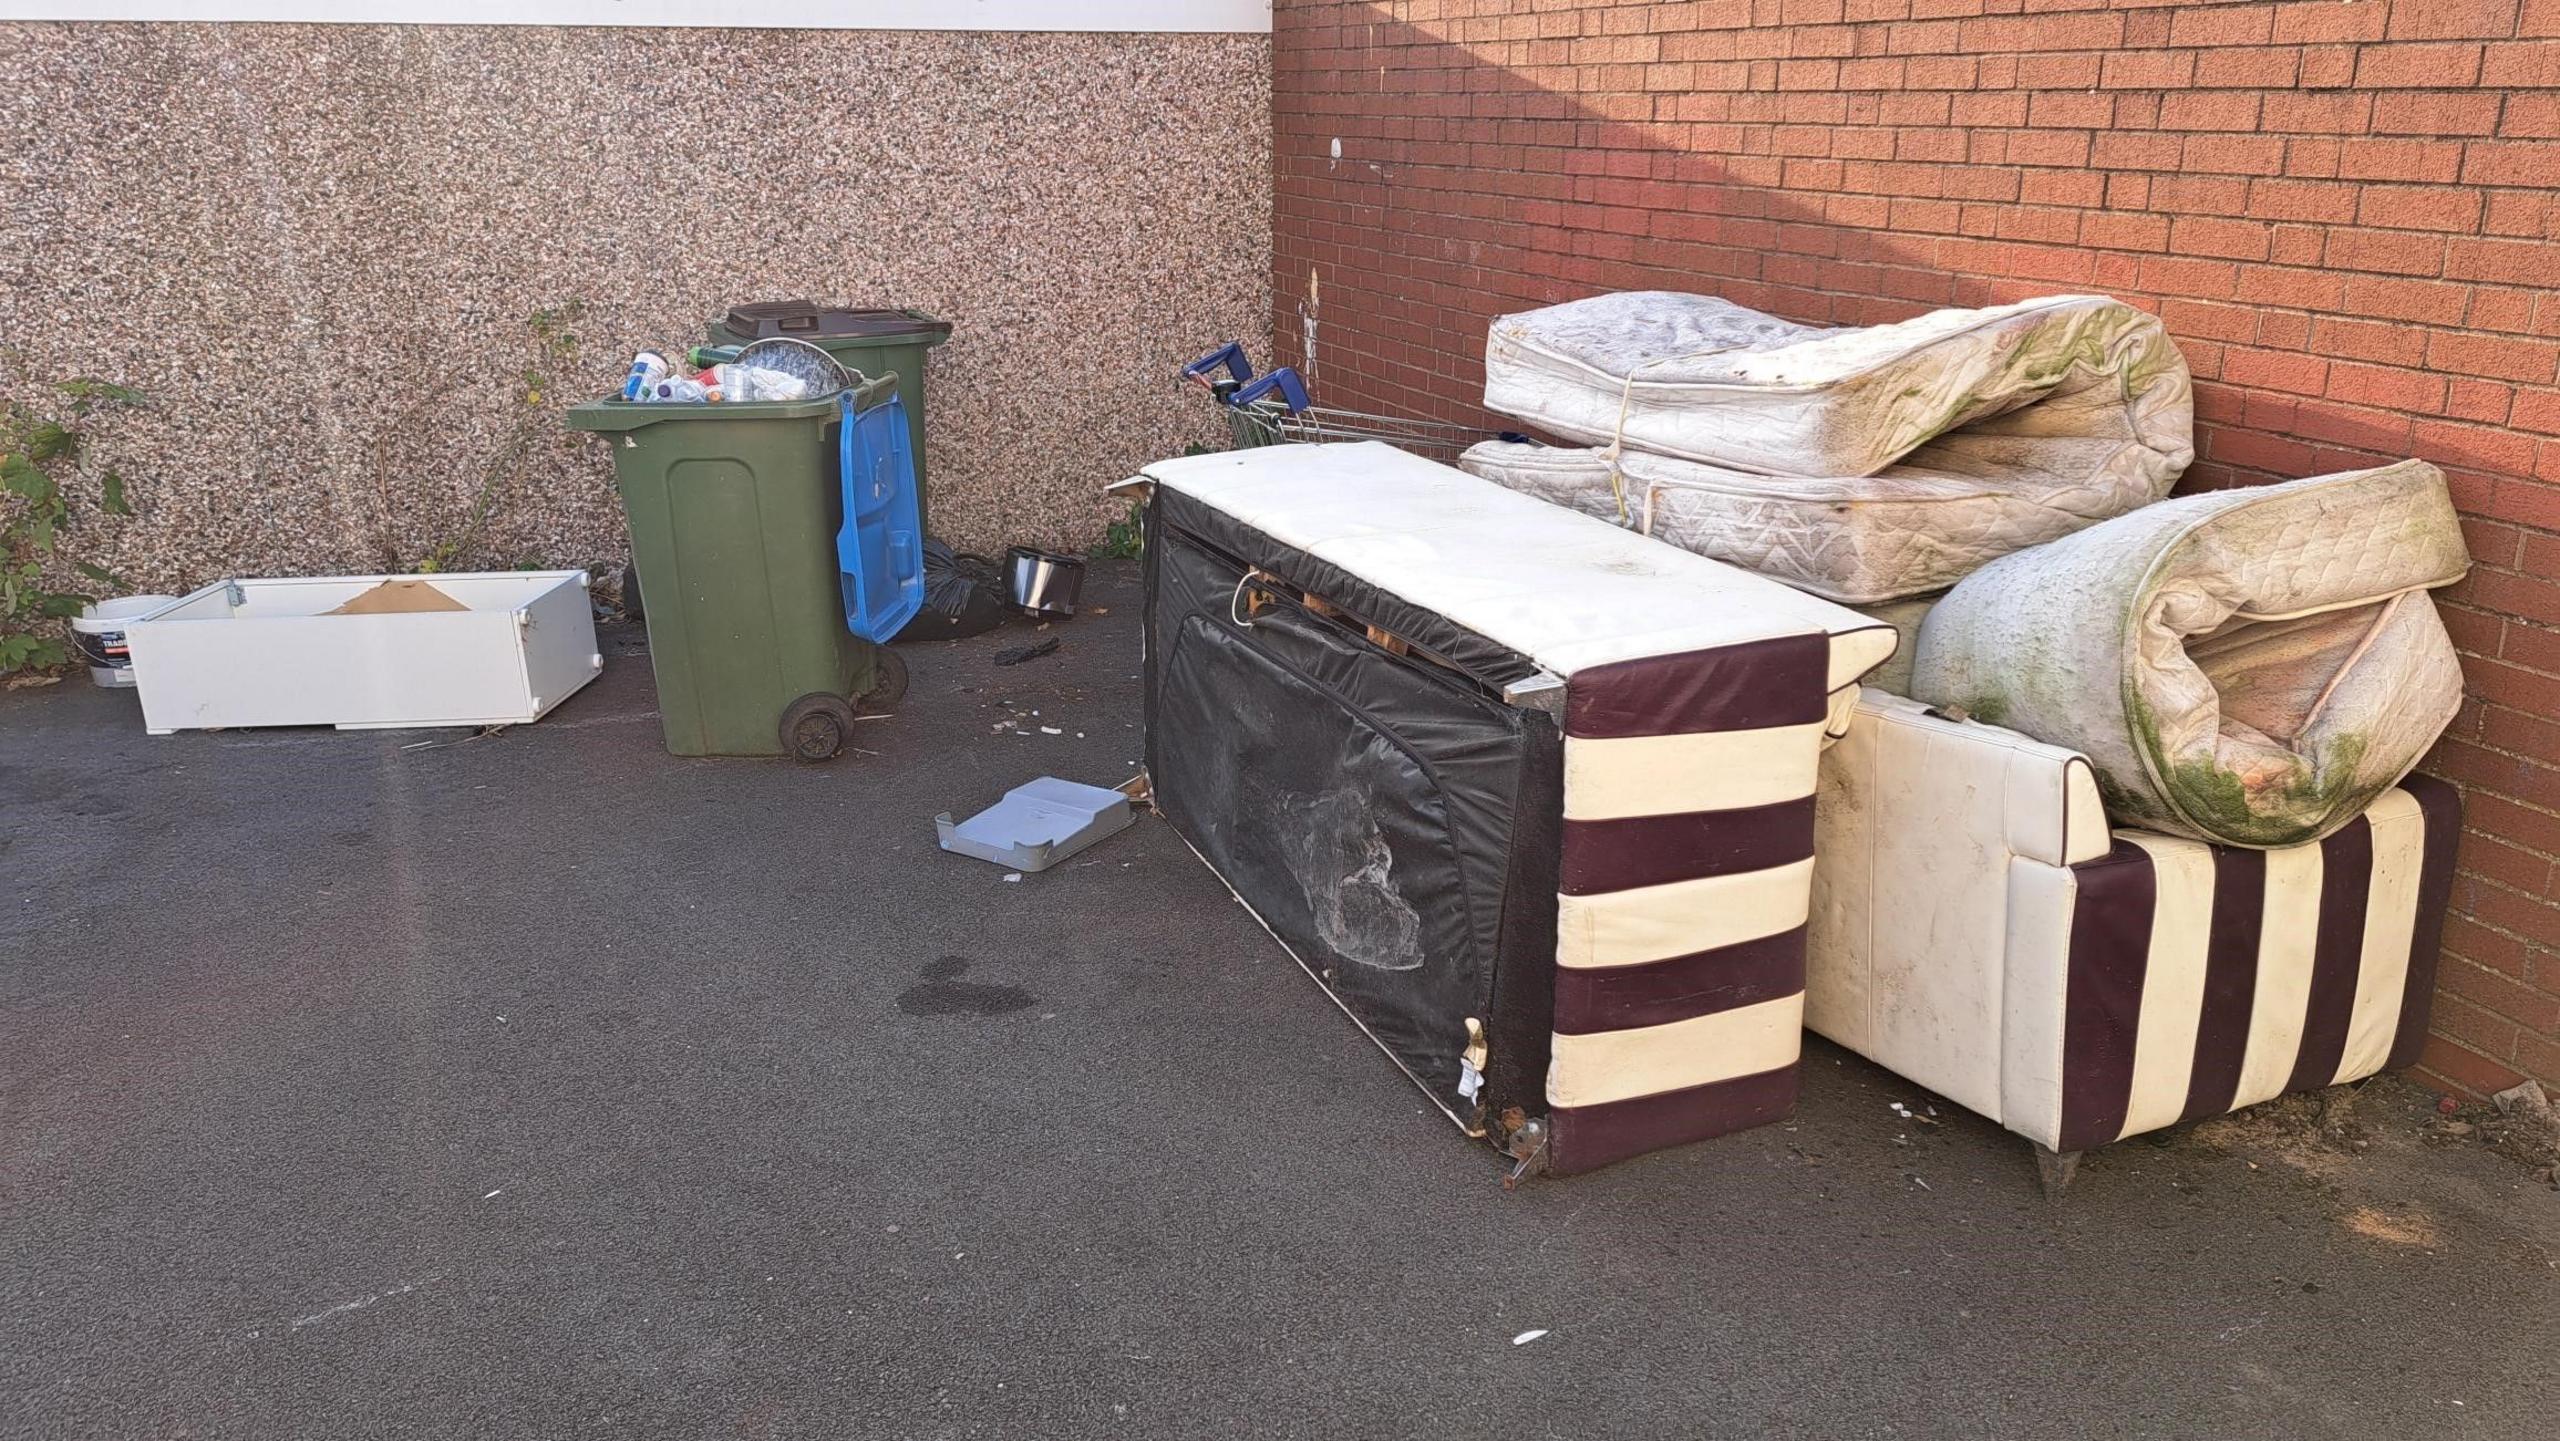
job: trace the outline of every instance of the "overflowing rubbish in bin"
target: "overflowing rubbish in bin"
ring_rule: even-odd
[[[926,440],[928,426],[927,353],[951,339],[953,323],[912,307],[865,307],[797,299],[736,304],[706,325],[705,362],[710,363],[730,350],[780,338],[822,350],[848,371],[868,377],[894,374],[898,379],[915,473],[920,531],[929,535],[931,489]]]
[[[910,432],[896,376],[883,376],[800,400],[673,403],[611,398],[572,408],[569,424],[610,438],[647,613],[665,743],[673,754],[831,758],[843,750],[860,707],[892,708],[906,690],[906,666],[880,644],[915,614],[924,594],[924,557]],[[824,383],[835,361],[816,351],[807,377]]]
[[[656,349],[639,352],[628,370],[621,398],[630,403],[681,404],[740,403],[813,399],[836,393],[861,380],[818,346],[778,337],[741,348],[695,347],[685,353],[685,371]]]

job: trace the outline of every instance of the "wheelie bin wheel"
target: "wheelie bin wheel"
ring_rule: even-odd
[[[862,708],[874,712],[893,711],[908,693],[910,680],[909,668],[902,655],[886,647],[878,647],[874,649],[875,674],[873,686],[860,697]]]
[[[784,711],[778,729],[782,748],[797,761],[813,764],[828,761],[840,753],[850,734],[856,713],[854,707],[842,697],[826,693],[813,693],[794,700]]]

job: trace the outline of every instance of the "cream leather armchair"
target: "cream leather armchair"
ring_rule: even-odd
[[[2410,1064],[2423,1040],[2461,811],[2450,785],[2413,774],[2325,840],[2277,850],[2242,849],[2108,826],[2092,767],[2077,753],[1868,688],[1853,722],[1821,762],[1806,1001],[1809,1028],[2033,1141],[2049,1192],[2066,1185],[2080,1152],[2124,1137]]]

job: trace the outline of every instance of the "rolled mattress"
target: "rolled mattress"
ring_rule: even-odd
[[[2007,428],[2012,442],[2108,442],[2107,487],[2159,495],[2192,458],[2192,392],[2188,368],[2156,318],[2115,300],[2089,296],[2048,297],[1989,309],[1937,311],[1892,325],[1840,328],[1798,325],[1711,297],[1667,292],[1633,292],[1599,296],[1496,319],[1488,335],[1485,404],[1559,437],[1775,476],[1852,477],[1872,475],[1940,436],[2018,411],[2043,412]],[[2029,456],[2018,462],[2032,471],[2051,468]]]
[[[2455,716],[2463,689],[2457,655],[2426,590],[2458,581],[2469,566],[2457,516],[2439,470],[2414,459],[2375,469],[2168,500],[1985,565],[1934,605],[1920,628],[1910,695],[2087,755],[2115,820],[2212,842],[2268,849],[2318,840],[2347,823],[2409,772]]]

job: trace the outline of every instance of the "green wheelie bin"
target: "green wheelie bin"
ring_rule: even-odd
[[[841,364],[872,378],[896,372],[908,428],[909,450],[914,459],[920,520],[929,520],[929,489],[926,468],[926,351],[949,340],[953,324],[912,308],[854,308],[800,300],[737,305],[706,326],[710,344],[721,347],[741,346],[772,337],[800,338],[825,350]]]
[[[907,671],[899,656],[857,638],[847,629],[836,545],[843,504],[839,467],[840,399],[832,395],[804,401],[719,404],[648,404],[609,399],[571,407],[568,424],[603,436],[611,446],[642,595],[666,747],[681,756],[777,756],[822,762],[842,750],[859,707],[887,710],[904,695]]]

